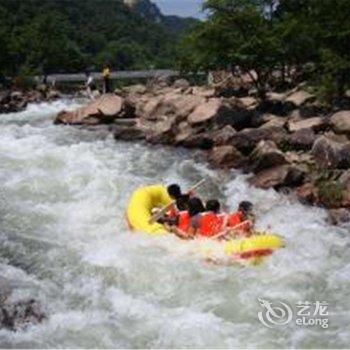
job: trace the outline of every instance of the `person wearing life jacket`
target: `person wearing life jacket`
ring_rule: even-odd
[[[196,197],[191,197],[188,202],[188,210],[185,210],[178,212],[176,225],[170,225],[170,230],[179,237],[185,239],[190,239],[194,237],[196,233],[193,229],[191,225],[192,219],[196,217],[201,213],[205,211],[204,205],[200,199]]]
[[[227,225],[230,228],[237,228],[234,230],[238,235],[249,236],[251,233],[254,225],[253,204],[248,201],[242,201],[239,205],[237,212],[233,213],[228,216]]]
[[[189,202],[190,198],[194,196],[194,193],[191,192],[187,194],[183,194],[179,185],[177,184],[172,184],[167,187],[167,191],[171,199],[176,201],[175,205],[171,208],[167,214],[169,215],[167,216],[173,217],[177,216],[179,212],[188,210],[189,206]]]
[[[207,201],[205,211],[196,217],[191,220],[191,226],[196,230],[196,234],[201,236],[210,237],[215,235],[222,231],[226,224],[225,215],[220,214],[220,203],[216,200],[211,199]]]

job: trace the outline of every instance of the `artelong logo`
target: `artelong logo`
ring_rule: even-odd
[[[317,301],[313,302],[305,301],[298,301],[296,304],[297,312],[293,311],[292,307],[288,303],[281,301],[273,301],[266,299],[258,298],[259,305],[263,308],[258,313],[258,319],[263,325],[269,328],[275,328],[285,326],[290,323],[295,315],[295,324],[298,326],[307,326],[305,327],[319,326],[325,329],[329,327],[329,323],[328,314],[329,316],[328,308],[329,304],[325,301]]]
[[[263,307],[263,311],[258,312],[258,318],[262,324],[269,328],[275,328],[276,326],[280,326],[287,325],[291,321],[293,316],[293,312],[290,306],[284,302],[280,301],[276,303],[272,303],[271,301],[260,298],[258,298],[259,303]]]

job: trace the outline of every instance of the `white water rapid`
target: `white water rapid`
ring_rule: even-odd
[[[52,124],[54,114],[64,108],[74,108],[74,102],[62,100],[51,104],[30,105],[25,112],[0,116],[0,276],[9,280],[17,298],[32,297],[40,301],[47,315],[45,322],[20,332],[0,331],[0,348],[78,348],[149,348],[281,348],[292,347],[315,348],[344,348],[350,345],[350,228],[329,226],[325,221],[326,212],[321,209],[303,206],[273,191],[264,191],[251,188],[239,172],[224,172],[209,170],[199,152],[140,144],[115,142],[111,135],[101,129],[94,131]],[[255,204],[258,218],[258,227],[265,228],[270,225],[271,231],[284,235],[288,247],[277,252],[259,267],[215,266],[187,252],[185,243],[172,236],[154,237],[129,232],[123,217],[130,193],[140,184],[180,182],[185,188],[203,177],[209,179],[199,194],[219,198],[232,210],[242,199],[249,199]],[[286,325],[269,329],[258,320],[258,313],[263,310],[257,299],[286,302],[296,311],[297,301],[328,301],[328,328],[295,324],[295,317]]]

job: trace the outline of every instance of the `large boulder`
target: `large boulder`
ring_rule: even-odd
[[[273,188],[278,189],[284,187],[293,187],[297,186],[301,184],[305,176],[305,172],[299,168],[293,165],[283,164],[285,165],[280,165],[270,168],[263,170],[255,175],[249,179],[249,183],[254,186],[265,189],[269,188]]]
[[[179,90],[184,91],[186,90],[190,87],[190,83],[185,79],[178,79],[173,83],[173,87],[176,89],[181,89]]]
[[[157,117],[173,113],[173,105],[165,105],[163,102],[162,104],[164,96],[155,96],[144,96],[137,104],[135,113],[137,117],[150,120],[157,120]]]
[[[262,116],[262,120],[265,121],[261,126],[263,128],[277,127],[284,128],[286,124],[286,118],[277,116],[272,114],[265,114]]]
[[[339,225],[350,222],[350,209],[346,208],[340,208],[338,209],[330,209],[329,212],[329,222],[334,225]]]
[[[193,86],[191,92],[192,90],[192,94],[198,96],[206,98],[211,98],[215,96],[215,90],[214,88],[210,88],[203,86]]]
[[[321,103],[320,101],[316,100],[310,100],[312,101],[308,101],[299,108],[299,111],[302,118],[308,118],[325,115],[328,115],[330,111],[330,108]]]
[[[332,115],[330,120],[333,127],[333,130],[337,133],[350,135],[350,110],[344,110],[346,111],[341,111],[336,113]]]
[[[107,117],[111,117],[112,119],[118,115],[122,110],[123,106],[123,102],[124,102],[122,98],[114,94],[107,94],[103,96],[98,100],[97,110],[99,111],[102,116]]]
[[[317,137],[313,129],[300,129],[289,136],[288,141],[288,142],[292,147],[293,149],[300,150],[310,150],[312,147]]]
[[[175,138],[175,143],[178,145],[180,145],[198,131],[190,125],[189,124],[187,121],[183,121],[178,124],[178,129]]]
[[[197,107],[205,103],[206,100],[203,97],[194,95],[174,94],[168,94],[164,96],[163,103],[167,104],[172,106],[173,115],[177,116],[176,117],[178,122],[185,120]]]
[[[73,124],[80,125],[78,124],[94,125],[102,123],[108,123],[113,121],[122,112],[124,105],[124,101],[121,97],[114,94],[106,94],[86,105],[76,110],[71,112],[63,111],[58,114],[55,120],[56,124]]]
[[[111,131],[115,139],[118,140],[130,141],[139,140],[145,138],[144,132],[143,132],[142,128],[140,128],[138,123],[136,119],[117,119],[111,126],[109,130]]]
[[[337,168],[345,168],[349,167],[350,163],[350,143],[345,144],[336,142],[331,140],[324,136],[319,136],[316,140],[313,145],[311,152],[314,158],[317,165],[322,168],[330,168],[328,169]]]
[[[262,140],[258,144],[251,154],[249,159],[251,164],[250,170],[256,173],[261,171],[267,168],[273,167],[287,163],[284,153],[278,149],[276,145],[273,141],[267,140],[268,141]]]
[[[313,183],[311,182],[307,182],[296,189],[296,195],[300,202],[304,204],[312,204],[318,201],[318,193],[317,189]]]
[[[266,95],[266,100],[274,103],[279,102],[284,102],[287,97],[287,94],[285,93],[267,92]]]
[[[133,85],[125,87],[122,88],[122,92],[124,92],[128,94],[129,95],[142,95],[146,93],[147,91],[147,89],[145,85],[140,84],[137,84]]]
[[[246,160],[244,156],[232,145],[227,145],[225,146],[218,146],[213,148],[209,154],[209,162],[215,166],[221,168],[237,168],[241,167],[245,164]]]
[[[172,90],[167,93],[163,95],[153,96],[144,96],[142,101],[135,101],[136,107],[136,115],[141,118],[151,120],[156,120],[165,116],[176,116],[178,123],[187,118],[188,115],[198,106],[205,103],[205,98],[199,96],[179,94],[178,92]]]
[[[248,128],[236,133],[232,137],[232,144],[239,150],[244,154],[249,154],[256,146],[260,141],[265,140],[270,140],[274,141],[278,145],[286,141],[288,137],[286,130],[282,127],[262,127],[258,128]]]
[[[228,106],[222,99],[217,98],[213,98],[196,107],[192,113],[188,116],[187,120],[189,124],[194,125],[203,123],[217,119],[220,115],[225,115],[231,112],[230,108]]]
[[[328,125],[328,123],[326,119],[321,117],[313,117],[315,118],[310,118],[298,121],[289,121],[288,126],[289,131],[291,132],[295,132],[304,129],[311,129],[317,132],[318,131],[324,130]]]
[[[35,299],[30,299],[26,300],[14,301],[8,300],[0,305],[0,329],[3,328],[12,331],[20,331],[26,329],[26,327],[32,324],[36,324],[40,323],[45,319],[45,315],[40,305]]]
[[[236,133],[236,131],[232,126],[228,125],[224,126],[224,127],[214,131],[211,134],[214,146],[218,146],[225,145],[229,144]]]
[[[212,148],[213,146],[213,141],[212,137],[211,132],[201,131],[197,131],[199,130],[195,129],[195,132],[191,134],[184,140],[181,143],[182,146],[190,148],[199,148],[207,150]]]
[[[171,143],[174,141],[176,130],[175,124],[176,118],[173,116],[164,116],[159,118],[156,122],[146,122],[140,126],[144,133],[147,141],[153,143],[159,143],[166,144]]]
[[[249,96],[245,97],[239,98],[238,99],[241,103],[244,108],[248,109],[252,109],[258,106],[259,102],[256,98]]]
[[[301,90],[294,92],[288,96],[285,100],[285,102],[288,102],[292,104],[297,107],[299,107],[309,101],[315,100],[315,96],[307,92],[307,91],[306,91]]]
[[[181,122],[178,127],[178,131],[175,138],[176,144],[181,145],[187,147],[198,147],[204,149],[209,149],[216,146],[226,145],[230,143],[233,136],[236,132],[231,126],[226,126],[223,128],[206,131],[206,129],[202,127],[194,127],[190,125],[186,122]]]
[[[329,139],[336,142],[345,144],[349,142],[349,138],[346,135],[342,134],[336,134],[332,130],[325,132],[323,135]]]

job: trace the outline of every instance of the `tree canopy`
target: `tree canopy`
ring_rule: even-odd
[[[6,75],[82,71],[89,68],[98,69],[107,59],[115,69],[146,69],[152,66],[158,68],[168,68],[174,66],[176,54],[176,44],[179,32],[194,22],[190,19],[168,18],[178,26],[178,30],[170,29],[167,16],[161,18],[165,20],[160,22],[126,6],[119,0],[70,0],[60,1],[24,0],[0,0],[0,43],[2,52],[0,56],[0,71]]]
[[[348,19],[350,15],[350,0],[334,0],[330,1],[318,0],[207,0],[204,6],[208,13],[208,20],[198,23],[183,43],[184,56],[182,60],[183,65],[197,69],[232,69],[237,66],[245,72],[256,71],[255,84],[262,96],[273,80],[276,81],[276,72],[280,72],[279,76],[281,81],[285,80],[289,72],[295,72],[295,76],[308,81],[318,87],[320,91],[331,97],[343,94],[350,86],[350,23]]]

